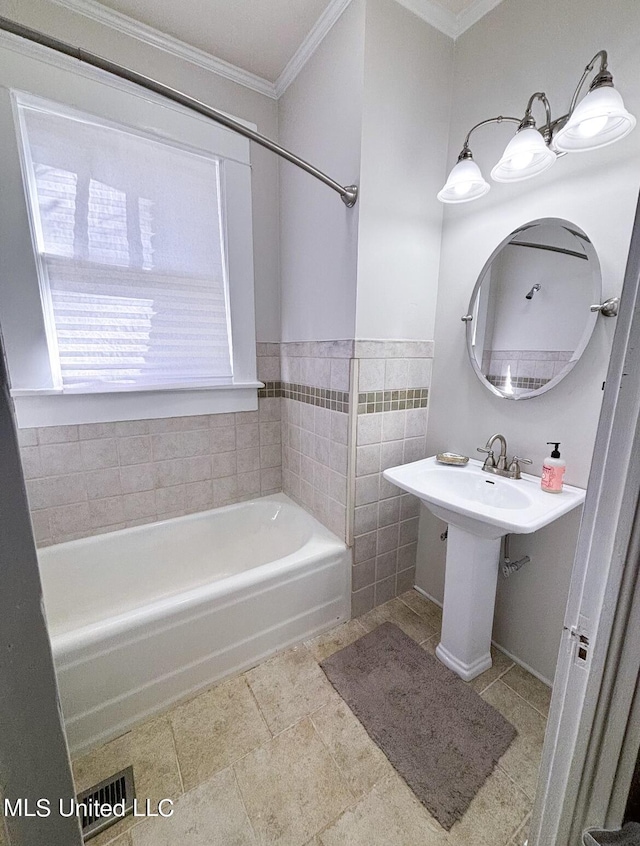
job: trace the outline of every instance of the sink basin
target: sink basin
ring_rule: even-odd
[[[584,502],[585,490],[565,485],[561,494],[550,494],[541,490],[539,478],[525,473],[520,480],[509,479],[484,472],[480,461],[471,460],[465,466],[443,465],[433,457],[385,470],[383,476],[395,485],[419,497],[435,515],[449,523],[484,538],[497,538],[510,533],[529,533],[538,530]]]
[[[467,682],[487,670],[492,664],[490,649],[502,536],[512,533],[531,533],[547,525],[581,504],[586,492],[579,488],[565,485],[561,494],[550,494],[541,490],[539,478],[525,473],[519,480],[505,478],[483,471],[481,462],[472,460],[463,466],[444,465],[431,458],[384,470],[384,477],[400,488],[419,497],[432,513],[449,524],[447,546],[442,633],[436,654],[441,661]]]

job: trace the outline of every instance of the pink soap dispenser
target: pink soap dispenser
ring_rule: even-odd
[[[541,485],[541,490],[551,493],[558,493],[562,492],[563,486],[563,479],[566,469],[566,462],[561,458],[559,450],[560,442],[546,442],[550,445],[554,446],[550,456],[545,459],[543,463]]]

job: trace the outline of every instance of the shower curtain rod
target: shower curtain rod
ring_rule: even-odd
[[[92,66],[108,72],[122,79],[132,82],[209,118],[255,142],[310,174],[338,193],[346,206],[350,208],[354,206],[358,197],[358,187],[354,185],[342,186],[317,168],[264,136],[246,127],[236,120],[194,98],[153,79],[102,57],[0,16],[0,29],[69,56]]]

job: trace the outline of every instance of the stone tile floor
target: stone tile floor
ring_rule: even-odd
[[[91,841],[93,846],[250,846],[265,844],[295,846],[522,846],[527,834],[550,697],[548,688],[496,650],[493,667],[470,684],[517,727],[518,735],[459,822],[448,833],[428,814],[326,679],[317,662],[389,619],[431,652],[438,645],[441,610],[412,590],[359,618],[275,656],[241,675],[227,680],[73,762],[79,791],[133,763],[139,797],[175,799],[173,818],[125,819]]]

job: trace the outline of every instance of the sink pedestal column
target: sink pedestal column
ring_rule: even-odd
[[[487,539],[471,533],[450,524],[448,530],[443,621],[441,639],[435,653],[439,660],[464,680],[468,682],[492,666],[490,650],[501,543],[501,538]]]

